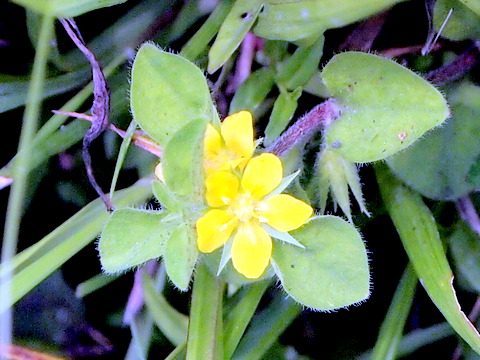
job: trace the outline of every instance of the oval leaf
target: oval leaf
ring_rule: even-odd
[[[326,143],[328,147],[334,148],[347,160],[353,162],[369,162],[383,159],[410,145],[430,129],[442,123],[450,113],[445,100],[440,92],[426,81],[408,69],[390,60],[375,55],[358,52],[346,52],[333,57],[321,73],[323,81],[341,108],[341,116],[330,125],[326,132]]]
[[[131,94],[131,108],[136,121],[154,140],[163,145],[180,129],[193,119],[197,119],[205,123],[218,118],[204,75],[198,67],[183,57],[163,51],[152,44],[143,44],[138,52],[132,67]]]
[[[470,83],[464,83],[455,89],[449,98],[452,108],[453,115],[444,126],[436,129],[407,149],[391,157],[387,161],[394,173],[408,185],[425,196],[433,199],[444,200],[454,200],[469,193],[480,186],[480,177],[470,176],[471,168],[479,164],[480,148],[478,137],[480,130],[480,88]]]
[[[257,35],[265,38],[292,41],[307,38],[321,34],[328,29],[342,27],[348,24],[361,20],[403,0],[365,0],[361,1],[353,0],[299,0],[295,1],[271,1],[265,4],[263,11],[259,14],[259,19],[254,31]]]
[[[313,219],[301,228],[291,233],[293,237],[304,245],[305,249],[279,242],[275,243],[273,258],[278,270],[278,275],[286,292],[298,302],[313,309],[325,311],[336,309],[360,302],[368,298],[370,291],[370,281],[368,261],[365,247],[360,235],[354,226],[338,217],[332,216],[321,216]]]
[[[178,194],[193,197],[203,194],[203,173],[202,171],[203,139],[205,131],[206,123],[197,120],[193,120],[175,134],[165,147],[163,155],[163,174],[168,187]]]
[[[170,279],[180,290],[184,291],[188,290],[189,285],[198,256],[198,252],[196,244],[196,235],[191,225],[184,223],[177,227],[168,241],[166,247],[164,258],[167,273]]]
[[[151,259],[158,258],[163,255],[166,241],[171,235],[177,224],[161,221],[165,217],[165,213],[155,212],[137,209],[120,209],[113,212],[106,224],[101,235],[98,246],[102,268],[108,273],[113,273],[126,270],[130,268],[141,264]]]
[[[96,9],[119,4],[126,2],[128,0],[12,0],[16,3],[36,12],[51,15],[58,17],[75,17]]]

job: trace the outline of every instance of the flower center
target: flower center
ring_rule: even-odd
[[[233,213],[240,221],[244,222],[249,221],[252,217],[256,218],[258,216],[255,214],[256,202],[248,192],[246,193],[240,193],[235,200],[231,203],[230,208]]]

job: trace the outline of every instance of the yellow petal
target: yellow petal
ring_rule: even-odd
[[[243,191],[249,191],[254,198],[260,199],[272,192],[281,182],[283,175],[283,166],[281,160],[276,155],[269,153],[265,153],[255,157],[251,158],[247,164],[241,182]]]
[[[247,159],[250,158],[254,150],[253,131],[253,121],[251,113],[248,111],[241,111],[226,117],[221,126],[221,133],[226,145],[228,151],[235,155],[236,158],[243,158]]]
[[[232,262],[235,269],[246,277],[252,279],[259,278],[264,272],[269,263],[272,252],[272,241],[269,235],[261,226],[258,222],[248,222],[244,223],[240,223],[238,230],[234,237],[231,251],[232,253]]]
[[[208,176],[205,182],[206,190],[206,199],[209,206],[214,207],[221,207],[227,205],[234,199],[237,197],[239,186],[239,181],[237,177],[231,173],[227,171],[218,171]]]
[[[285,194],[278,195],[275,195],[265,200],[260,203],[256,212],[260,217],[265,218],[267,224],[279,231],[286,232],[296,229],[303,225],[313,214],[313,210],[311,206],[304,202],[292,196]]]
[[[204,152],[205,156],[208,156],[212,154],[217,154],[220,150],[222,147],[222,143],[220,134],[211,124],[207,124],[207,126],[204,138]]]
[[[197,220],[196,224],[197,238],[197,244],[200,251],[204,253],[209,253],[220,247],[227,242],[238,222],[233,215],[225,211],[217,209],[213,209]]]

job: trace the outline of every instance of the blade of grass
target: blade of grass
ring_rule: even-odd
[[[16,251],[21,217],[23,210],[30,157],[30,144],[36,132],[41,103],[43,86],[45,79],[45,75],[50,43],[52,37],[54,20],[52,16],[43,16],[38,44],[37,45],[29,90],[27,96],[27,103],[23,118],[22,129],[19,142],[18,152],[20,155],[15,171],[15,180],[9,197],[2,248],[1,264],[10,262],[14,256]],[[12,319],[11,310],[0,312],[0,344],[11,344],[12,328]],[[0,299],[0,309],[9,309],[13,295],[10,280],[12,274],[7,271],[7,276],[3,278],[1,283],[2,289]]]
[[[110,200],[112,196],[113,196],[120,171],[122,167],[129,148],[131,142],[137,126],[135,120],[132,120],[126,132],[125,136],[122,141],[119,152],[116,162],[114,172],[112,179],[110,190]]]
[[[271,285],[272,281],[260,281],[245,287],[239,291],[238,296],[240,299],[231,310],[224,312],[224,337],[225,359],[230,359],[234,352],[254,314],[263,295],[268,287]]]
[[[237,360],[260,360],[294,319],[299,315],[302,310],[302,306],[280,292],[262,312],[252,319],[251,323],[247,332],[242,339],[233,355],[232,359]]]
[[[12,290],[9,302],[3,302],[0,308],[0,313],[16,302],[79,251],[94,240],[101,230],[109,215],[106,211],[101,200],[97,199],[89,204],[37,243],[14,258],[12,263],[18,266],[11,268],[15,273],[11,280],[6,277],[3,265],[0,271],[2,275],[2,282],[0,286],[0,293],[4,296],[6,289],[11,288]],[[143,202],[151,196],[151,180],[143,179],[129,188],[117,192],[114,199],[119,207]],[[15,258],[20,257],[22,262]]]
[[[401,340],[404,327],[410,310],[418,279],[412,266],[408,264],[403,274],[395,293],[386,316],[381,326],[378,338],[374,348],[371,360],[383,360],[396,359],[398,346]]]
[[[192,61],[196,60],[206,49],[209,43],[216,34],[231,8],[232,0],[226,0],[221,2],[211,14],[201,27],[190,39],[181,50],[180,55]]]
[[[146,305],[151,314],[154,321],[157,326],[173,345],[178,346],[185,343],[187,338],[188,324],[188,317],[180,313],[169,304],[163,295],[158,291],[156,289],[153,281],[148,274],[144,273],[143,280],[143,289]]]
[[[452,285],[453,277],[438,231],[435,220],[419,194],[414,192],[408,188],[392,175],[385,164],[376,165],[376,174],[383,200],[391,217],[410,260],[423,286],[431,299],[457,333],[471,346],[474,351],[480,354],[480,335],[461,309],[457,299],[455,291]]]
[[[100,273],[85,281],[79,284],[76,288],[75,293],[75,297],[82,298],[104,287],[119,278],[122,275],[116,275],[106,274]]]

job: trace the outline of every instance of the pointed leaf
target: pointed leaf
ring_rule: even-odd
[[[453,277],[438,231],[435,220],[419,194],[412,191],[395,178],[384,164],[380,164],[375,168],[382,197],[399,235],[405,249],[421,283],[432,300],[458,334],[480,355],[480,336],[478,332],[461,309],[454,289],[452,285]]]
[[[165,213],[155,212],[137,209],[130,209],[127,208],[114,211],[107,222],[103,230],[98,247],[100,254],[100,258],[104,271],[111,273],[122,271],[141,264],[151,259],[158,258],[163,255],[165,248],[165,243],[177,226],[177,223],[163,223],[161,219],[165,217]]]
[[[273,258],[277,268],[277,273],[286,292],[299,303],[317,310],[327,311],[343,307],[360,302],[368,298],[370,291],[370,281],[368,261],[365,247],[360,235],[354,226],[338,217],[330,216],[321,216],[313,219],[301,228],[292,232],[292,236],[306,247],[304,249],[285,243],[275,242]]]
[[[205,78],[201,70],[194,64],[182,57],[162,50],[153,45],[148,43],[141,46],[134,61],[132,69],[131,92],[131,109],[138,124],[156,141],[164,146],[178,130],[194,119],[200,122],[205,123],[218,117],[215,110]]]
[[[237,48],[255,21],[263,5],[261,0],[236,0],[229,13],[225,19],[220,29],[216,39],[209,52],[209,57],[208,72],[213,73],[225,63]]]
[[[203,182],[202,159],[203,140],[205,131],[206,123],[199,121],[193,120],[186,125],[174,135],[165,147],[163,157],[163,173],[167,186],[177,194],[193,197],[203,193]]]
[[[192,226],[184,223],[179,226],[177,226],[167,243],[164,258],[167,273],[170,279],[180,290],[184,291],[188,290],[189,285],[198,256],[198,252],[196,242],[196,235]]]

